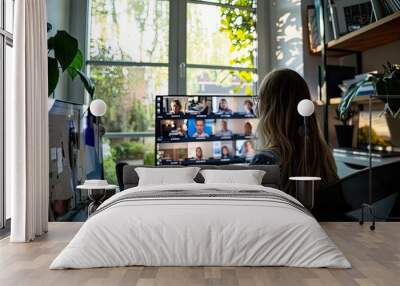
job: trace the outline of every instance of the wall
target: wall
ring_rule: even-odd
[[[68,31],[69,29],[70,2],[70,0],[56,0],[58,1],[50,0],[46,1],[47,18],[47,22],[52,25],[52,31],[49,32],[49,36],[54,36],[57,30],[64,30]],[[68,100],[68,80],[65,74],[62,76],[60,76],[58,84],[54,94],[55,98],[63,100]]]
[[[303,74],[303,34],[301,14],[301,0],[280,0],[278,1],[270,1],[269,13],[270,23],[270,44],[271,68],[289,68],[295,70],[301,74]]]

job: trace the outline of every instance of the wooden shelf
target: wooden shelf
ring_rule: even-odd
[[[352,101],[351,103],[354,104],[365,104],[369,102],[369,96],[356,96]],[[331,105],[337,105],[340,103],[341,99],[340,97],[336,97],[334,98],[330,98],[329,103]],[[372,100],[375,102],[379,101],[380,102],[378,98],[374,97]]]
[[[400,40],[400,11],[387,16],[356,31],[351,32],[327,43],[327,56],[340,57],[356,52],[360,52],[377,47],[388,44],[395,41]],[[320,50],[313,55],[320,55]]]
[[[361,96],[357,96],[352,100],[352,104],[353,103],[361,104],[368,103],[370,97],[367,95],[362,95]],[[372,99],[374,102],[379,101],[379,102],[383,102],[386,100],[387,96],[383,95],[378,95],[380,96],[372,96]],[[341,99],[341,97],[334,97],[329,99],[329,104],[336,105],[340,103]],[[389,95],[390,100],[397,99],[395,100],[399,100],[400,99],[400,95]]]
[[[376,47],[387,44],[396,40],[400,40],[400,12],[395,12],[397,13],[392,14],[366,26],[361,28],[358,30],[347,34],[337,39],[333,40],[328,43],[328,49],[336,49],[354,51],[364,51]]]

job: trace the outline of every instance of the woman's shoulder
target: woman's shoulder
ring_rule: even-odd
[[[265,149],[256,153],[256,154],[253,158],[250,164],[255,165],[271,165],[278,164],[279,162],[279,156],[275,150],[269,149]]]

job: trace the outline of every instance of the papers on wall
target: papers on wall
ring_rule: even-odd
[[[63,172],[63,161],[62,148],[57,148],[57,173],[60,174]]]
[[[50,160],[57,160],[57,148],[54,148],[54,147],[50,149]]]

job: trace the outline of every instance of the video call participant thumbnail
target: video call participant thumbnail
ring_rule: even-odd
[[[188,133],[190,137],[200,139],[205,139],[210,137],[212,133],[212,123],[206,120],[202,119],[197,118],[199,119],[192,119],[188,121]]]
[[[247,99],[247,100],[244,101],[243,105],[244,111],[244,115],[249,116],[255,116],[255,113],[253,107],[254,105],[252,101]]]
[[[245,159],[245,161],[251,161],[255,155],[256,152],[254,146],[254,142],[250,140],[241,140],[236,142],[237,146],[236,144],[237,156],[238,156]]]
[[[212,157],[212,143],[208,141],[206,142],[192,142],[188,143],[188,148],[189,160],[193,160],[197,163],[201,162],[204,163],[204,162]]]
[[[173,99],[170,104],[170,110],[169,115],[183,116],[184,115],[183,108],[181,101],[178,99]]]
[[[186,159],[188,155],[187,144],[185,143],[175,143],[173,144],[163,143],[157,145],[157,151],[158,155],[157,159],[158,162],[162,161],[177,162],[182,162]]]
[[[221,159],[227,159],[231,158],[231,151],[227,145],[223,145],[221,148]]]
[[[200,96],[202,97],[196,97],[189,99],[187,110],[187,113],[194,115],[208,115],[212,112],[211,111],[212,102],[211,97]]]
[[[201,147],[196,147],[195,151],[195,155],[194,159],[199,161],[200,160],[204,160],[203,155],[203,151]]]
[[[161,123],[161,134],[164,139],[175,137],[186,137],[186,120],[162,120]]]
[[[253,136],[253,126],[251,122],[250,121],[246,121],[243,126],[244,132],[243,131],[244,136],[248,137]]]
[[[218,108],[215,114],[220,115],[232,115],[233,113],[232,109],[230,109],[228,100],[224,98],[220,98],[218,104]]]
[[[235,150],[234,146],[233,141],[214,141],[216,142],[212,142],[213,146],[213,158],[218,159],[223,159],[225,160],[233,158],[234,154],[235,154]]]
[[[233,134],[232,129],[231,131],[228,127],[228,121],[226,120],[221,120],[220,123],[220,128],[215,134],[215,136],[222,137],[231,137]]]

